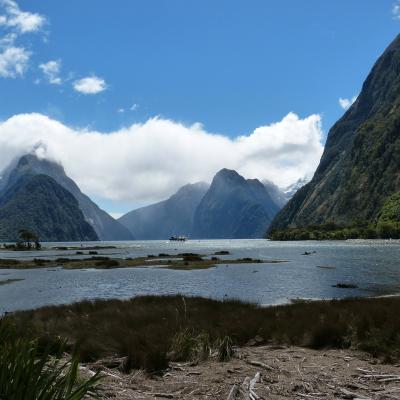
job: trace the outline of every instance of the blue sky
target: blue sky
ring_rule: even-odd
[[[400,21],[395,14],[397,2],[393,0],[250,0],[202,0],[99,0],[37,1],[19,0],[20,10],[37,14],[45,18],[37,30],[18,34],[14,46],[22,47],[30,54],[23,71],[14,77],[0,77],[0,120],[5,121],[14,115],[33,112],[45,115],[69,127],[90,129],[108,133],[156,117],[183,123],[187,126],[199,121],[208,132],[221,134],[231,138],[249,134],[259,127],[281,121],[290,111],[302,118],[316,114],[321,116],[324,134],[343,113],[339,98],[349,99],[358,94],[362,83],[374,62],[399,31]],[[78,82],[96,85],[90,94],[77,91]],[[0,17],[0,34],[4,37],[15,29],[2,25]],[[112,196],[99,194],[92,190],[93,196],[108,198],[103,204],[113,201]],[[85,78],[96,78],[97,82],[81,82]],[[53,73],[49,61],[58,63]],[[44,74],[46,64],[48,73]]]
[[[36,2],[19,1],[21,9],[42,14],[47,18],[47,44],[40,35],[28,37],[29,47],[37,64],[51,60],[62,60],[62,75],[73,73],[78,77],[94,74],[105,79],[110,88],[96,96],[81,95],[66,87],[33,83],[41,73],[33,65],[23,79],[0,80],[0,111],[2,120],[16,113],[36,111],[49,114],[69,124],[92,127],[105,131],[156,115],[190,123],[200,121],[208,130],[234,136],[248,132],[260,125],[281,119],[290,110],[302,115],[323,113],[323,126],[327,130],[342,112],[338,104],[338,97],[351,97],[357,93],[367,73],[378,56],[399,31],[400,22],[392,18],[393,0],[340,0],[332,1],[310,0],[195,1],[187,0],[105,0],[65,1],[43,0]],[[118,113],[117,109],[128,109],[134,104],[139,104],[136,112]]]

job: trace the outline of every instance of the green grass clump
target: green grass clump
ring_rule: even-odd
[[[169,350],[168,357],[171,361],[185,361],[189,360],[197,362],[206,360],[212,355],[213,346],[209,334],[203,333],[196,335],[193,330],[187,328],[176,333],[172,339],[172,342]]]
[[[84,398],[92,398],[96,397],[95,386],[100,378],[98,374],[87,380],[79,380],[78,375],[78,358],[73,358],[71,362],[63,362],[57,357],[50,357],[49,353],[40,351],[38,341],[25,338],[16,338],[15,333],[11,325],[3,320],[0,325],[0,399],[9,400],[80,400]]]
[[[234,351],[233,350],[233,343],[232,339],[228,336],[225,336],[225,337],[218,341],[218,357],[219,361],[224,362],[229,361],[233,356]]]

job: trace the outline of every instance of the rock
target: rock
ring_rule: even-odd
[[[335,285],[332,285],[332,287],[344,289],[354,289],[358,288],[358,286],[354,284],[340,283],[339,283]]]

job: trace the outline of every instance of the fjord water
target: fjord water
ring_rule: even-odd
[[[1,252],[1,258],[16,258],[21,259],[38,258],[83,257],[70,250],[55,250],[55,246],[100,246],[113,245],[116,249],[103,249],[98,251],[99,255],[123,258],[145,256],[150,254],[190,252],[209,255],[221,250],[228,250],[231,255],[219,257],[232,259],[248,257],[269,260],[282,260],[286,262],[271,264],[242,264],[230,265],[222,264],[214,268],[203,270],[180,271],[160,268],[80,269],[73,270],[45,268],[28,270],[0,269],[0,280],[21,279],[12,283],[0,286],[0,313],[34,308],[46,305],[69,303],[83,299],[108,298],[128,298],[140,295],[179,294],[204,296],[217,299],[234,298],[264,304],[281,304],[297,298],[322,299],[397,294],[400,290],[400,241],[376,241],[286,242],[273,242],[265,240],[190,240],[184,243],[161,241],[90,242],[80,243],[43,243],[45,250],[38,252]],[[339,283],[356,284],[358,289],[342,289],[332,286]],[[316,252],[309,255],[303,255],[304,252]]]

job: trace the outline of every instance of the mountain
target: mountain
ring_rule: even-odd
[[[398,36],[378,60],[364,83],[360,94],[355,102],[329,132],[323,156],[312,180],[298,191],[277,216],[270,228],[272,230],[296,226],[306,226],[312,224],[320,224],[330,221],[344,225],[351,224],[354,220],[375,221],[389,206],[393,209],[393,201],[399,201],[400,197],[395,195],[400,191],[400,36]]]
[[[19,230],[26,229],[38,235],[40,240],[47,241],[85,241],[98,240],[97,235],[91,225],[86,222],[77,201],[72,194],[65,189],[49,176],[40,174],[26,174],[14,179],[2,193],[0,200],[0,240],[9,241],[17,240]]]
[[[181,188],[172,196],[167,200],[151,205],[131,211],[120,218],[118,221],[130,230],[136,239],[164,239],[168,238],[172,235],[184,235],[189,236],[191,233],[194,213],[198,205],[208,189],[209,185],[201,182],[199,183],[186,185]]]
[[[192,237],[199,238],[261,238],[265,233],[265,227],[268,226],[279,209],[279,207],[272,199],[265,186],[258,179],[250,179],[246,180],[235,171],[226,169],[222,169],[215,176],[209,189],[201,201],[195,212]]]
[[[304,178],[300,178],[302,179],[299,179],[294,183],[290,185],[283,189],[283,191],[284,195],[288,202],[293,196],[294,196],[296,192],[306,184],[307,184],[308,180]]]
[[[269,180],[265,180],[262,182],[267,190],[273,201],[278,205],[279,209],[283,208],[283,207],[294,195],[299,189],[307,183],[307,180],[304,178],[298,180],[294,183],[284,188],[279,187]]]
[[[274,203],[277,204],[279,208],[281,208],[287,203],[290,198],[288,194],[272,182],[268,180],[267,180],[262,181],[262,182],[269,194]]]
[[[75,182],[66,175],[62,166],[54,161],[39,158],[32,154],[28,154],[13,162],[3,173],[2,179],[0,181],[0,192],[17,180],[22,176],[26,174],[41,174],[46,175],[52,178],[60,185],[74,196],[77,200],[80,208],[86,220],[95,230],[100,240],[128,240],[133,239],[132,235],[127,228],[126,228],[104,211],[99,208],[89,197],[83,194]]]

